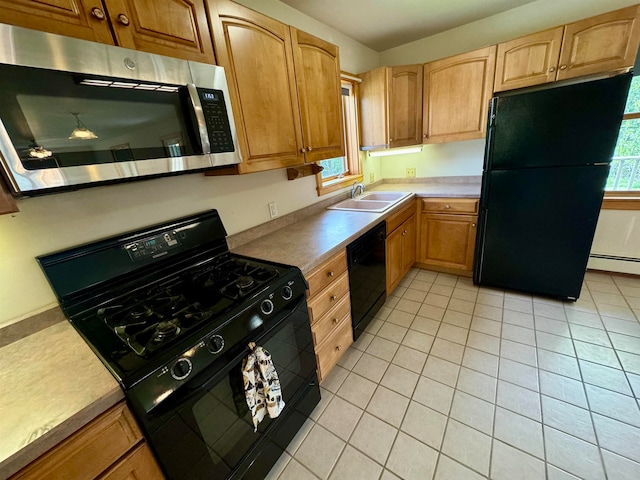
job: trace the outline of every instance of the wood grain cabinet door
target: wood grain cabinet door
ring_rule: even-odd
[[[386,69],[388,74],[389,130],[390,134],[389,147],[395,147],[422,144],[422,109],[423,69],[422,65],[405,65]]]
[[[0,23],[15,25],[47,32],[79,38],[113,45],[114,43],[104,7],[101,0],[0,0]]]
[[[477,216],[463,215],[422,214],[420,224],[420,242],[418,258],[418,262],[427,265],[431,265],[464,271],[471,271],[473,267],[473,262],[476,233]]]
[[[288,26],[228,0],[209,1],[216,57],[226,71],[243,162],[237,167],[241,173],[247,173],[299,165],[304,163],[304,157],[298,98],[293,64],[290,32]]]
[[[387,235],[386,242],[386,290],[388,295],[393,291],[403,277],[403,260],[402,256],[403,248],[403,230],[401,225],[391,233]]]
[[[640,41],[640,21],[639,17],[640,5],[627,8],[566,25],[565,29],[559,69],[557,77],[558,80],[628,67],[634,64]]]
[[[216,63],[203,0],[104,0],[116,39],[117,46],[207,63]]]
[[[495,92],[535,85],[555,81],[560,53],[564,27],[559,27],[502,43],[497,45],[496,68],[494,86]]]
[[[292,46],[294,54],[294,63],[303,133],[303,141],[307,163],[337,157],[344,156],[344,135],[342,109],[341,84],[338,47],[307,33],[291,27]]]
[[[496,48],[493,46],[429,63],[424,66],[424,96],[423,113],[424,143],[436,143],[485,138],[488,104],[492,94],[495,66],[495,58]]]
[[[146,444],[142,444],[136,448],[122,459],[99,478],[99,480],[164,480],[164,476],[150,450]]]
[[[14,199],[11,195],[8,187],[4,179],[0,175],[0,215],[10,213],[18,212],[18,208],[16,203]]]
[[[416,260],[416,216],[414,215],[405,221],[403,228],[404,237],[403,242],[403,253],[402,257],[403,277],[414,264]]]

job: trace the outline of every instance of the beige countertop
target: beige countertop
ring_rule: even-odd
[[[67,321],[62,321],[0,348],[0,457],[0,480],[7,478],[124,398],[123,393],[115,379]],[[297,266],[306,273],[369,229],[412,200],[412,196],[383,214],[350,211],[324,210],[232,250],[237,253]],[[411,191],[418,196],[441,197],[480,197],[480,183],[445,184],[395,184],[387,183],[376,187],[374,191]]]
[[[239,246],[233,249],[234,253],[260,258],[276,262],[298,266],[305,274],[335,254],[362,234],[413,200],[413,195],[384,213],[375,213],[356,211],[326,210],[268,234],[248,243]],[[401,184],[385,183],[370,191],[393,191],[414,192],[417,197],[449,197],[480,198],[480,183],[441,183],[437,184],[405,183]]]

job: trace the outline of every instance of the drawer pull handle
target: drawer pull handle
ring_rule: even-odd
[[[335,301],[337,299],[336,295],[332,295],[330,298],[331,301]]]
[[[330,271],[329,273],[328,271],[328,276],[330,277],[334,277],[335,273],[334,275],[334,271]]]
[[[448,209],[450,209],[450,205],[448,204],[446,204],[445,208]]]
[[[337,351],[341,351],[342,348],[341,345],[337,345],[336,348]]]
[[[338,324],[339,320],[338,318],[334,318],[333,321],[334,324]]]

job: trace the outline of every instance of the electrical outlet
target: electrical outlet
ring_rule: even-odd
[[[415,178],[416,176],[416,169],[414,168],[406,168],[406,177],[409,178]]]
[[[276,202],[270,202],[268,205],[269,208],[270,218],[273,218],[272,219],[278,216],[278,214]]]
[[[374,172],[371,172],[370,175],[370,183],[373,183],[375,180],[375,176]]]

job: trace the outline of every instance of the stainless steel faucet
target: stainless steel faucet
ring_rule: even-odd
[[[361,183],[357,183],[359,182],[355,181],[351,189],[351,199],[355,198],[358,194],[358,190],[360,191],[360,195],[364,194],[365,188],[365,186]]]

